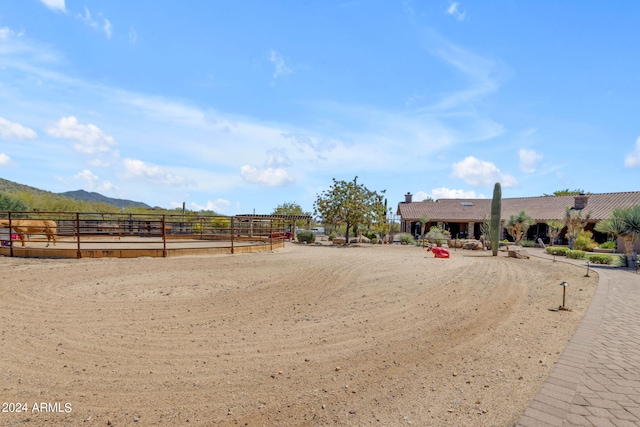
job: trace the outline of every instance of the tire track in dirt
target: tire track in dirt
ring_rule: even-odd
[[[196,425],[321,425],[338,423],[345,425],[398,424],[411,421],[419,425],[504,425],[505,408],[513,418],[527,401],[511,404],[514,390],[523,395],[523,383],[532,396],[550,368],[552,355],[542,355],[542,348],[559,344],[548,328],[561,326],[548,318],[550,297],[535,284],[567,276],[567,265],[555,275],[552,268],[541,268],[540,262],[496,258],[460,251],[449,260],[436,259],[419,248],[366,246],[351,248],[289,246],[278,252],[229,256],[123,260],[85,260],[57,262],[46,260],[8,261],[2,266],[10,275],[0,286],[2,388],[7,396],[71,400],[78,410],[54,420],[75,424],[87,419],[127,426],[136,416],[147,425],[185,424]],[[576,321],[561,330],[569,337]],[[578,281],[577,273],[568,280]]]

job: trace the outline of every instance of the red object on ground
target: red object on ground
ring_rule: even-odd
[[[439,247],[428,247],[427,252],[431,251],[434,253],[434,257],[439,258],[450,258],[450,253],[447,249]]]

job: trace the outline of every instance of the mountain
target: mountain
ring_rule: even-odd
[[[21,184],[15,182],[0,178],[0,191],[3,192],[10,193],[25,192],[35,194],[55,194],[50,192],[33,187]]]
[[[138,202],[124,199],[111,198],[95,192],[88,192],[84,190],[77,190],[75,191],[70,191],[62,193],[57,193],[63,196],[69,197],[85,201],[104,203],[121,208],[135,207],[149,209],[152,207],[142,202]]]
[[[82,190],[72,191],[61,193],[54,193],[26,185],[17,183],[6,179],[0,178],[0,192],[11,193],[16,193],[23,192],[41,195],[50,195],[68,197],[84,201],[93,202],[100,202],[109,204],[118,208],[137,207],[147,209],[152,208],[145,203],[122,199],[110,198],[94,192],[89,192]]]

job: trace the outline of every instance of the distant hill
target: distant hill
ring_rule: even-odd
[[[36,194],[55,194],[48,191],[43,190],[33,187],[21,184],[15,182],[0,178],[0,191],[8,193],[26,192]]]
[[[119,208],[124,208],[133,207],[149,209],[152,207],[142,202],[138,202],[124,199],[111,198],[95,192],[88,192],[84,190],[77,190],[62,193],[58,193],[60,195],[77,199],[90,202],[106,203]]]
[[[61,193],[55,193],[0,178],[0,192],[11,193],[25,192],[28,193],[45,195],[44,194],[67,197],[84,201],[93,202],[99,202],[109,204],[118,208],[122,208],[135,207],[147,209],[152,208],[145,203],[122,199],[110,198],[94,192],[89,192],[82,190],[72,191]]]

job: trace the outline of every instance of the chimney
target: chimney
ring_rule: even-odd
[[[412,194],[410,192],[407,192],[406,196],[405,194],[405,203],[412,203]]]
[[[581,195],[574,196],[574,209],[576,210],[580,210],[584,209],[587,205],[588,200],[588,196],[584,194],[579,194]]]

